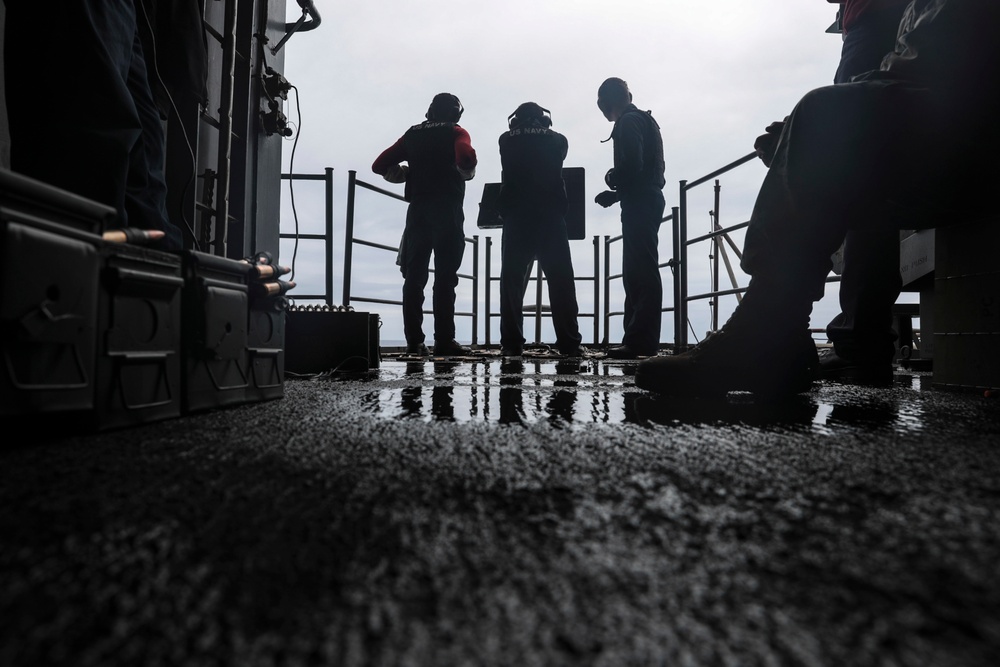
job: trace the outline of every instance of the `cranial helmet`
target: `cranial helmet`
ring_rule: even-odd
[[[464,108],[461,103],[458,97],[450,93],[440,93],[435,95],[425,115],[428,120],[442,122],[458,122],[464,112]]]
[[[534,102],[525,102],[520,105],[508,118],[509,129],[515,129],[521,127],[532,125],[547,128],[552,125],[551,112]]]

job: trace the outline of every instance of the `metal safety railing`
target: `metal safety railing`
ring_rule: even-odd
[[[678,214],[674,226],[674,259],[677,272],[677,279],[674,286],[675,310],[674,348],[680,350],[688,346],[688,305],[690,301],[708,298],[713,300],[713,317],[717,317],[718,305],[718,297],[724,294],[742,294],[745,288],[734,288],[730,290],[720,291],[714,278],[713,287],[709,292],[692,297],[688,293],[688,247],[693,244],[712,239],[718,249],[722,247],[718,241],[720,237],[728,238],[728,233],[747,226],[748,222],[723,229],[719,224],[717,195],[713,220],[714,229],[708,234],[689,241],[687,237],[688,233],[688,210],[687,195],[690,190],[757,158],[756,153],[750,153],[727,165],[693,181],[681,180],[679,184],[679,204],[677,208]],[[719,254],[718,250],[715,254],[716,264],[713,268],[713,276],[717,275],[717,259]],[[717,328],[717,319],[713,319],[713,328]]]
[[[727,243],[738,259],[742,259],[742,253],[728,234],[748,227],[750,222],[746,221],[726,227],[720,224],[720,182],[715,179],[713,208],[710,212],[711,232],[688,240],[688,192],[693,189],[758,158],[754,151],[708,174],[690,182],[682,179],[679,183],[679,205],[675,210],[674,221],[674,257],[671,261],[675,269],[674,296],[675,349],[679,351],[688,347],[688,306],[691,302],[708,299],[710,303],[712,332],[719,330],[719,296],[735,295],[738,301],[747,288],[739,286],[726,247]],[[688,247],[703,242],[711,242],[713,246],[711,272],[711,290],[691,296],[688,289]],[[725,264],[732,288],[720,289],[720,256]],[[834,275],[827,278],[828,283],[840,281],[840,276]]]
[[[403,197],[396,193],[381,188],[358,179],[356,171],[350,170],[348,178],[347,203],[345,230],[343,296],[342,304],[348,308],[352,301],[402,306],[402,301],[360,296],[351,294],[352,276],[353,246],[360,245],[392,252],[398,254],[400,248],[354,237],[356,191],[359,187],[399,201],[406,201]],[[478,344],[478,329],[479,311],[478,307],[479,281],[478,273],[479,253],[479,236],[465,237],[465,242],[473,246],[472,261],[473,265],[471,274],[458,274],[458,279],[471,281],[473,294],[471,311],[464,312],[456,311],[455,317],[471,317],[471,336],[473,345]],[[431,310],[424,310],[424,314],[433,314]],[[435,272],[432,267],[429,272]]]
[[[291,233],[279,233],[279,239],[293,239],[297,243],[301,241],[324,241],[325,273],[324,294],[295,294],[296,299],[321,299],[324,303],[332,304],[334,291],[333,263],[334,243],[334,217],[333,196],[334,188],[332,168],[326,168],[324,174],[282,174],[280,179],[290,181],[290,187],[296,180],[315,181],[325,181],[325,211],[324,230],[322,234],[311,233],[301,234],[297,229]]]
[[[532,279],[535,283],[535,303],[524,305],[523,312],[534,317],[534,344],[541,344],[541,334],[543,317],[551,317],[550,307],[543,304],[543,284],[546,280],[536,260]],[[598,344],[600,333],[600,278],[599,237],[594,235],[593,240],[594,249],[593,253],[594,265],[593,276],[575,276],[575,282],[593,282],[593,297],[594,309],[592,314],[580,314],[584,317],[593,319],[594,332],[593,339],[594,345]],[[492,237],[486,237],[485,250],[485,294],[484,299],[485,343],[488,347],[491,343],[491,320],[500,317],[500,313],[492,311],[491,287],[493,282],[499,282],[500,276],[492,276]]]
[[[750,226],[748,220],[726,227],[721,225],[720,206],[721,185],[717,178],[753,160],[757,154],[750,153],[698,179],[679,181],[679,203],[660,223],[671,222],[672,257],[657,266],[671,269],[673,304],[660,309],[662,313],[672,312],[674,322],[673,348],[679,351],[688,348],[689,306],[692,302],[708,300],[711,308],[711,330],[718,330],[720,297],[733,295],[739,300],[747,288],[739,285],[734,267],[743,256],[730,234]],[[603,276],[600,254],[600,237],[594,236],[594,272],[592,276],[577,276],[576,281],[592,281],[594,289],[594,312],[583,315],[594,320],[594,344],[609,344],[610,318],[624,315],[624,310],[611,310],[611,282],[622,279],[622,273],[611,272],[611,249],[623,236],[604,236]],[[402,196],[358,179],[356,171],[351,170],[348,179],[342,304],[346,307],[353,301],[401,306],[403,301],[374,298],[351,294],[353,246],[362,245],[394,253],[399,251],[398,247],[354,237],[356,189],[362,188],[399,201],[405,201]],[[323,240],[326,244],[326,287],[323,295],[295,295],[303,300],[321,298],[331,304],[333,291],[333,244],[332,169],[328,168],[323,175],[283,174],[282,179],[323,180],[326,184],[326,225],[324,234],[280,234],[281,238],[295,238],[299,240]],[[708,233],[688,239],[689,215],[688,192],[714,179],[715,194]],[[692,245],[712,242],[710,291],[690,295],[688,250]],[[464,240],[473,247],[472,274],[459,274],[459,279],[471,281],[471,311],[456,313],[456,317],[471,317],[472,344],[479,343],[479,235]],[[492,319],[500,316],[492,307],[492,284],[500,278],[493,275],[492,251],[493,239],[487,235],[485,247],[485,345],[492,345]],[[525,314],[534,317],[534,343],[541,343],[541,321],[552,314],[542,299],[544,278],[536,264],[535,271],[535,303],[524,307]],[[723,265],[728,275],[730,287],[722,289],[720,277]],[[839,275],[831,275],[826,282],[840,281]],[[730,251],[737,261],[730,260]]]

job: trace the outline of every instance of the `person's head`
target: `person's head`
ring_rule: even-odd
[[[438,122],[452,122],[457,123],[465,110],[457,96],[450,93],[440,93],[435,95],[425,115],[428,120]]]
[[[599,87],[597,105],[607,119],[613,122],[617,121],[623,112],[632,103],[632,95],[625,81],[619,78],[612,77],[605,80]]]
[[[518,106],[516,110],[508,117],[509,128],[513,130],[524,127],[534,127],[547,128],[552,125],[551,112],[534,102],[525,102]]]

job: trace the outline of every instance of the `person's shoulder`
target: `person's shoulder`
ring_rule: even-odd
[[[616,128],[620,126],[637,127],[643,127],[651,123],[659,127],[654,118],[651,111],[639,109],[633,105],[624,112],[616,124]]]
[[[637,107],[633,104],[626,108],[621,115],[620,120],[627,120],[633,122],[641,122],[644,118],[649,116],[650,112],[642,110]]]

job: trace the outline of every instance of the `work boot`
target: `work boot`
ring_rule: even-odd
[[[453,339],[449,341],[435,341],[434,348],[434,354],[438,356],[466,356],[470,355],[472,351],[470,347],[463,346]]]
[[[875,359],[852,359],[840,356],[833,346],[819,351],[819,358],[818,379],[834,381],[849,384],[884,387],[892,384],[894,374],[891,361],[887,360],[879,361]]]
[[[622,360],[633,360],[639,358],[639,353],[626,345],[621,345],[609,348],[606,353],[606,356],[611,359]]]
[[[406,354],[412,356],[430,356],[430,351],[424,343],[416,343],[406,345]]]
[[[640,362],[636,370],[635,383],[640,388],[667,395],[697,396],[720,396],[730,391],[747,391],[766,397],[779,397],[807,391],[811,388],[818,367],[817,349],[807,329],[795,334],[776,331],[769,337],[757,337],[735,327],[730,331],[725,327],[690,350],[679,354],[653,357]]]

